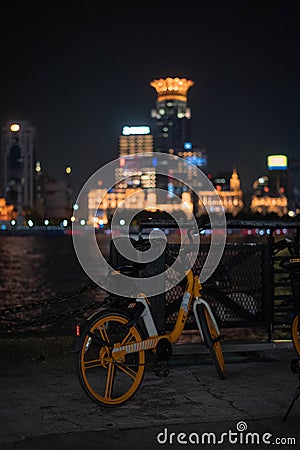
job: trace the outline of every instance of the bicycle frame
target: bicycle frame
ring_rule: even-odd
[[[197,312],[197,305],[204,304],[218,333],[219,333],[219,329],[209,305],[206,301],[201,298],[202,287],[198,276],[195,276],[191,269],[186,272],[187,282],[187,286],[182,298],[178,313],[177,319],[173,329],[169,334],[158,335],[157,331],[149,306],[149,302],[145,294],[141,293],[136,297],[136,301],[142,303],[145,307],[141,317],[143,320],[149,338],[136,343],[126,343],[126,337],[122,343],[115,344],[112,353],[113,360],[119,360],[124,358],[125,354],[133,353],[145,350],[154,349],[160,340],[167,339],[171,344],[177,341],[181,335],[188,317],[188,315],[193,306],[193,310],[202,340],[203,338],[203,334]]]

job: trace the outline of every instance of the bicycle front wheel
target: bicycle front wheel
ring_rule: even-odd
[[[299,326],[299,317],[297,314],[293,319],[291,327],[291,332],[293,345],[298,356],[300,359],[300,345]]]
[[[139,387],[143,379],[145,367],[145,352],[141,351],[125,355],[122,361],[115,361],[112,356],[112,348],[115,343],[122,345],[142,341],[142,334],[136,326],[129,328],[125,326],[129,320],[128,316],[120,312],[111,312],[107,311],[88,326],[84,333],[82,344],[78,356],[78,371],[80,383],[86,394],[94,401],[99,404],[109,406],[121,405],[132,397]]]
[[[200,304],[198,307],[198,315],[203,335],[205,345],[207,346],[209,350],[218,375],[220,379],[226,379],[226,367],[223,353],[220,341],[219,339],[220,337],[208,311],[204,304]]]

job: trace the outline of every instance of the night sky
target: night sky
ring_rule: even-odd
[[[1,85],[0,117],[1,127],[8,120],[28,120],[37,128],[38,138],[37,158],[42,162],[43,169],[56,176],[62,176],[66,165],[72,165],[75,193],[95,170],[118,156],[118,138],[124,125],[150,124],[150,109],[155,105],[156,92],[149,84],[152,79],[170,76],[188,77],[195,82],[188,97],[192,112],[193,141],[207,149],[209,169],[214,174],[237,167],[242,181],[242,188],[246,191],[250,189],[254,180],[266,172],[266,155],[272,153],[284,153],[291,157],[299,156],[300,92],[299,88],[300,72],[300,9],[295,2],[283,1],[280,6],[272,6],[272,2],[239,1],[235,2],[154,2],[139,2],[110,2],[108,12],[101,8],[102,2],[85,2],[82,7],[20,7],[1,6]]]

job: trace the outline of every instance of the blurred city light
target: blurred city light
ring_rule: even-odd
[[[20,129],[20,125],[16,123],[12,124],[10,126],[10,131],[14,132],[18,132]]]

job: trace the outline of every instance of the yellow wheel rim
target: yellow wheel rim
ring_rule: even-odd
[[[298,357],[300,357],[300,340],[298,324],[298,316],[295,316],[292,323],[292,339],[294,347],[297,353]]]
[[[111,356],[111,349],[107,346],[97,345],[101,347],[90,355],[89,351],[91,347],[92,341],[91,337],[86,336],[83,343],[80,355],[80,369],[83,382],[89,394],[98,402],[109,405],[117,405],[125,402],[135,393],[142,381],[144,373],[145,354],[144,350],[139,352],[125,356],[125,360],[116,362]],[[111,314],[100,318],[90,329],[91,334],[96,332],[101,335],[102,340],[111,344],[118,342],[122,345],[131,342],[137,342],[142,340],[141,336],[137,328],[132,327],[128,330],[121,326],[128,323],[128,319],[120,315],[115,315]],[[112,327],[124,330],[120,341],[113,341],[109,331]],[[135,364],[128,364],[127,359],[136,360]],[[121,389],[121,377],[124,385]],[[118,382],[118,390],[115,389]],[[120,393],[123,388],[124,392]]]
[[[223,353],[221,345],[222,344],[218,341],[214,343],[214,351],[222,372],[225,377],[226,374],[226,367]],[[210,315],[205,308],[205,313],[209,329],[212,339],[217,339],[219,336],[216,329],[214,324],[211,319]]]

